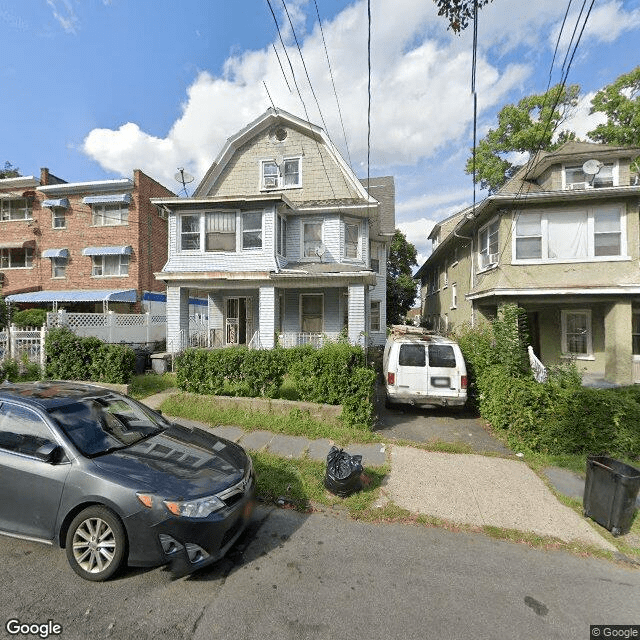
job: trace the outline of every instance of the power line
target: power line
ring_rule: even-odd
[[[281,71],[286,83],[290,93],[291,92],[292,92],[290,86],[280,59],[279,55],[275,46],[275,44],[272,44],[273,49],[276,55]]]
[[[345,142],[345,146],[349,162],[349,166],[353,168],[345,129],[341,110],[330,61],[321,20],[316,0],[314,0],[315,7],[324,48],[325,54],[335,97],[342,130]]]

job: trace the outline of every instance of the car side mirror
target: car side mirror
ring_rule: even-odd
[[[39,459],[45,462],[52,464],[58,462],[62,459],[64,451],[61,446],[51,441],[46,441],[36,450],[34,455]]]

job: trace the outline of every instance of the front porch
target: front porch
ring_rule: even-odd
[[[205,292],[208,300],[207,313],[198,323],[188,316],[187,308],[190,288],[170,285],[167,289],[167,350],[175,353],[194,346],[212,348],[243,346],[250,348],[270,349],[276,346],[288,347],[309,344],[317,347],[329,341],[335,341],[344,334],[352,344],[367,345],[368,315],[366,311],[369,304],[367,286],[360,283],[346,286],[315,288],[260,286],[256,288],[220,288],[207,290],[198,282],[198,292]]]

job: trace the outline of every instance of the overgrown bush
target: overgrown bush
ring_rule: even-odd
[[[57,328],[49,331],[45,339],[45,351],[46,359],[45,374],[47,378],[89,381],[113,383],[128,383],[132,376],[135,368],[135,352],[130,347],[123,345],[107,344],[94,337],[88,337],[84,338],[77,336],[67,328]]]
[[[305,401],[330,404],[341,404],[343,409],[341,418],[344,424],[371,426],[373,421],[373,404],[375,373],[373,369],[366,366],[365,355],[362,348],[339,342],[329,344],[317,349],[309,345],[289,349],[277,348],[270,350],[249,350],[245,348],[227,348],[208,351],[201,349],[188,349],[176,359],[176,383],[181,390],[195,393],[219,395],[226,393],[238,396],[277,397],[285,374],[289,373],[301,400]]]
[[[46,318],[47,310],[38,308],[34,309],[28,309],[15,312],[12,317],[11,321],[15,326],[20,328],[27,327],[42,327],[46,322]]]

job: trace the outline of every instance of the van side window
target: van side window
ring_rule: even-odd
[[[429,345],[429,367],[444,367],[455,368],[456,364],[456,360],[453,347],[448,345]]]
[[[399,353],[398,364],[402,366],[425,367],[426,363],[425,346],[418,344],[401,344]]]

